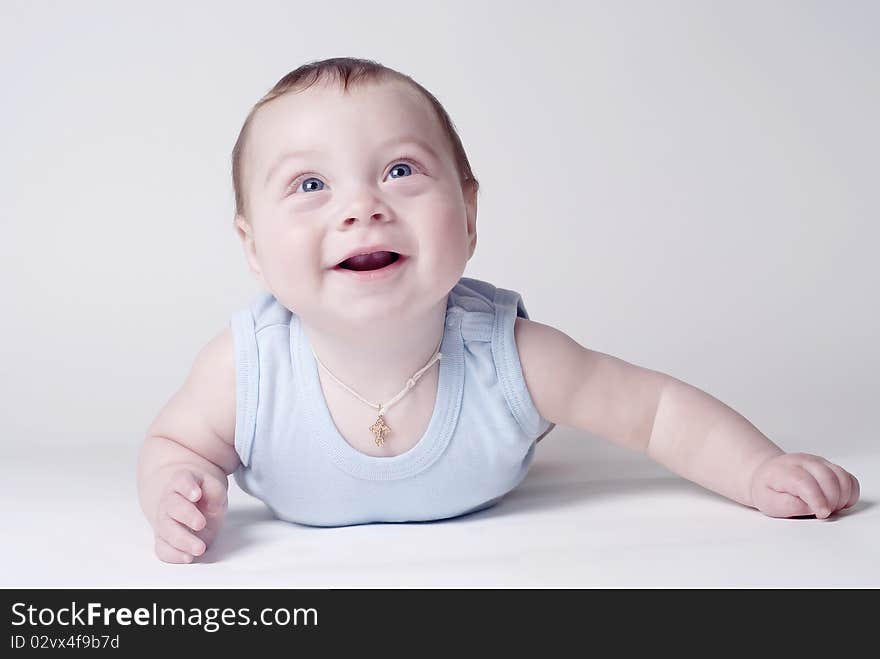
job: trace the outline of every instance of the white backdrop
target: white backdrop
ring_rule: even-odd
[[[872,499],[866,456],[877,455],[878,283],[880,108],[878,2],[411,2],[407,3],[315,2],[2,2],[0,6],[3,147],[0,151],[0,263],[3,298],[0,444],[15,478],[6,480],[0,505],[34,547],[50,532],[32,518],[52,513],[69,492],[92,492],[106,474],[111,498],[128,497],[116,520],[137,516],[134,465],[146,427],[186,375],[196,353],[260,287],[249,271],[232,224],[231,148],[248,110],[284,74],[307,61],[337,56],[368,57],[410,75],[438,97],[454,120],[481,185],[477,251],[464,273],[520,292],[533,319],[562,329],[583,345],[674,376],[709,392],[737,410],[786,450],[820,453],[861,478],[865,503]],[[559,428],[547,441],[589,445],[579,468],[589,475],[591,459],[640,459],[574,429]],[[4,583],[32,583],[39,571],[25,548],[5,548],[6,555],[27,565]],[[132,544],[152,552],[149,529],[133,526]]]

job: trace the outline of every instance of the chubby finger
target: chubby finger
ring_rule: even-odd
[[[170,545],[177,550],[197,556],[203,554],[206,549],[204,541],[197,537],[185,526],[176,520],[166,515],[158,523],[156,531],[159,536]]]
[[[171,518],[181,523],[195,531],[199,531],[205,527],[207,523],[205,516],[201,513],[196,505],[190,501],[186,500],[179,492],[170,492],[165,504],[167,513]]]
[[[822,491],[827,506],[828,516],[839,508],[838,504],[841,494],[841,486],[835,473],[828,465],[825,460],[820,458],[819,460],[814,460],[802,463],[800,466],[811,474],[814,478]]]
[[[858,501],[860,494],[860,488],[859,483],[855,476],[847,472],[847,474],[851,480],[852,484],[851,494],[844,508],[847,508],[854,505]]]
[[[849,500],[852,492],[852,481],[848,473],[840,466],[823,459],[823,461],[830,470],[834,473],[839,485],[839,495],[837,504],[834,510],[839,510],[844,508]]]
[[[193,502],[198,501],[201,495],[201,488],[194,474],[188,470],[182,469],[173,475],[171,483],[171,489],[180,494],[186,499]]]
[[[185,552],[183,552],[173,547],[156,534],[155,541],[155,553],[160,560],[170,563],[192,563],[193,556]]]
[[[817,518],[826,518],[830,513],[830,507],[818,483],[811,473],[799,465],[795,465],[783,473],[790,474],[783,483],[772,483],[773,489],[794,494],[806,502]]]
[[[772,517],[786,518],[798,516],[806,516],[812,514],[807,503],[798,497],[786,492],[778,492],[774,491],[774,498],[771,505],[761,511],[765,514]]]
[[[228,483],[222,482],[211,476],[206,476],[201,479],[200,485],[203,495],[198,502],[199,509],[209,518],[223,514],[227,508],[228,504],[228,496],[227,491]]]

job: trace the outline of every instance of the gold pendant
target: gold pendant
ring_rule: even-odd
[[[383,413],[380,413],[375,423],[370,427],[370,431],[374,434],[376,446],[381,446],[384,442],[385,435],[390,432],[390,428],[384,421]]]

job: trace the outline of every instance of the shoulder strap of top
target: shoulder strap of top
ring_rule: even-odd
[[[536,437],[547,430],[549,422],[541,417],[529,393],[523,375],[514,333],[515,320],[517,316],[530,319],[519,293],[506,289],[496,288],[494,296],[495,311],[491,342],[493,355],[500,385],[512,414],[524,432],[532,437]]]
[[[254,319],[250,306],[234,312],[230,322],[234,340],[236,380],[236,412],[234,446],[243,465],[248,467],[255,432],[259,385],[259,362]]]

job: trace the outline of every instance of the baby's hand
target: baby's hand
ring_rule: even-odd
[[[172,563],[191,563],[194,557],[203,554],[217,535],[228,504],[226,483],[222,483],[213,476],[188,469],[180,469],[173,472],[159,501],[154,529],[155,535],[155,550],[159,559]]]
[[[781,454],[767,460],[756,469],[751,482],[751,494],[753,505],[766,515],[773,517],[788,517],[814,514],[818,518],[827,518],[832,512],[852,506],[858,501],[860,490],[858,480],[839,466],[830,462],[819,456],[803,453]]]

